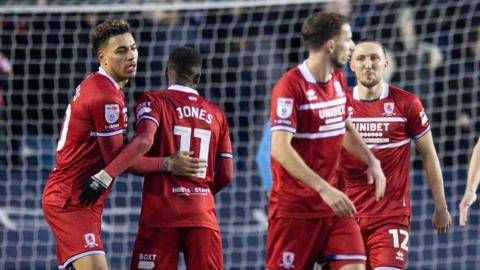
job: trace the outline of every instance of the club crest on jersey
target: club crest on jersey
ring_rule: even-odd
[[[84,235],[84,237],[86,244],[84,247],[86,248],[90,248],[97,247],[98,245],[95,240],[95,234],[93,233],[88,233]]]
[[[310,101],[317,100],[318,97],[317,96],[314,90],[313,89],[309,89],[306,93],[307,95],[307,99]]]
[[[386,103],[384,103],[384,111],[383,115],[387,116],[391,116],[395,115],[394,110],[394,103],[390,102]]]
[[[403,261],[405,260],[404,255],[401,251],[397,251],[396,256],[396,260]]]
[[[120,113],[120,109],[118,104],[106,104],[105,107],[105,119],[107,123],[112,124],[117,122],[119,118]]]
[[[336,96],[338,97],[342,97],[345,96],[344,90],[343,89],[341,85],[338,81],[334,81],[334,88],[336,92]]]
[[[295,255],[293,252],[289,252],[287,251],[282,253],[282,261],[280,265],[280,267],[284,268],[285,269],[290,269],[295,267],[294,264]]]
[[[293,99],[289,98],[278,98],[277,105],[277,113],[278,117],[283,118],[287,118],[292,115],[293,109]]]

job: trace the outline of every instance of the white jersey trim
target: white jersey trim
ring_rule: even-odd
[[[323,125],[319,127],[319,131],[327,131],[334,130],[342,128],[346,127],[345,126],[345,122],[342,122],[344,121],[336,123],[327,125]]]
[[[291,127],[285,126],[273,126],[272,128],[271,126],[271,131],[278,131],[276,130],[287,131],[292,133],[296,133],[296,129]]]
[[[105,70],[101,67],[99,67],[99,69],[98,73],[106,77],[113,83],[115,87],[119,90],[121,89],[119,85]]]
[[[312,139],[325,138],[330,137],[334,137],[340,135],[345,134],[346,129],[344,128],[341,129],[332,131],[325,132],[311,133],[297,133],[292,136],[295,138]]]
[[[346,97],[344,97],[342,98],[337,99],[333,100],[324,102],[313,103],[309,104],[303,104],[299,106],[299,109],[302,110],[312,110],[316,109],[325,108],[337,105],[345,104],[346,102]]]
[[[407,118],[401,117],[373,117],[371,118],[351,118],[351,121],[354,122],[407,122]]]
[[[218,153],[218,157],[231,158],[233,159],[233,155],[230,153],[224,152]]]
[[[307,64],[307,60],[305,60],[302,64],[298,65],[298,67],[305,80],[310,83],[317,83],[317,82],[313,75],[308,68]],[[329,74],[329,76],[327,80],[324,82],[328,82],[332,78],[332,74]]]
[[[89,255],[96,254],[101,254],[105,255],[105,252],[102,250],[95,250],[93,251],[89,251],[78,254],[71,257],[67,259],[63,265],[59,265],[58,268],[61,269],[65,269],[69,264],[78,259]]]
[[[402,270],[402,268],[393,267],[389,266],[385,267],[378,267],[372,268],[375,270]]]
[[[371,149],[378,149],[393,148],[405,145],[406,144],[410,143],[411,139],[409,137],[408,139],[394,143],[386,144],[381,144],[369,145],[367,146]]]
[[[92,137],[107,137],[116,135],[126,133],[126,131],[125,129],[121,129],[119,130],[118,130],[110,132],[91,132],[90,135]]]
[[[418,140],[428,133],[430,130],[430,126],[428,126],[424,131],[417,135],[413,137],[415,140]]]
[[[381,94],[380,93],[379,99],[383,99],[388,97],[389,93],[389,85],[387,83],[383,82],[383,88]],[[354,87],[353,92],[353,96],[352,94],[353,99],[357,100],[361,100],[360,97],[358,87],[358,85]]]
[[[367,256],[363,255],[345,255],[341,254],[339,255],[334,255],[332,256],[333,260],[366,260],[367,258]]]
[[[151,116],[145,115],[143,116],[142,116],[137,120],[136,125],[137,127],[138,125],[139,124],[141,120],[146,119],[153,121],[157,126],[158,128],[159,124],[158,120]]]
[[[168,90],[174,90],[189,93],[197,95],[199,95],[198,91],[192,88],[185,86],[175,84],[168,86]]]

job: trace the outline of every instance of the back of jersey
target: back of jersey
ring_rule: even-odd
[[[169,173],[159,173],[146,176],[143,193],[141,223],[147,226],[158,227],[179,227],[200,226],[217,229],[214,200],[210,190],[213,184],[213,179],[217,157],[231,158],[231,146],[227,121],[224,114],[218,107],[199,95],[197,91],[191,88],[177,85],[171,85],[168,90],[144,94],[139,98],[137,108],[137,124],[141,121],[149,120],[153,121],[159,126],[154,139],[154,144],[146,156],[159,157],[169,156],[178,151],[194,151],[193,157],[198,157],[207,161],[207,169],[193,178],[176,176]]]

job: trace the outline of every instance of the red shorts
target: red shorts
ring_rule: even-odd
[[[47,204],[43,204],[43,208],[44,216],[48,223],[54,235],[56,243],[56,247],[57,261],[59,265],[59,269],[63,269],[76,260],[87,255],[98,254],[105,254],[101,238],[101,209],[97,208],[89,207],[67,205],[63,208],[56,206]]]
[[[179,228],[147,228],[140,226],[135,242],[131,264],[131,269],[149,269],[174,270],[178,269],[179,252],[183,252],[187,269],[204,270],[223,270],[223,259],[222,246],[220,232],[211,229],[199,227]]]
[[[356,219],[360,226],[365,244],[368,257],[367,265],[367,269],[374,269],[377,267],[390,267],[393,269],[405,269],[407,260],[410,223],[410,218],[407,216],[395,216],[393,217],[381,217],[369,218],[365,217]]]
[[[347,264],[358,263],[364,264],[366,259],[364,247],[359,228],[354,218],[342,218],[335,216],[315,219],[302,219],[280,218],[274,217],[270,219],[269,224],[267,238],[267,249],[266,268],[271,270],[278,269],[313,269],[315,262],[322,264],[329,263],[333,269],[338,269]]]

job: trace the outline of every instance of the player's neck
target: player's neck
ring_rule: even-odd
[[[123,89],[128,82],[128,79],[122,80],[121,80],[115,76],[113,72],[112,72],[107,68],[105,66],[101,66],[104,71],[119,85],[119,87]]]
[[[361,100],[374,100],[379,98],[382,92],[384,85],[383,81],[380,81],[379,83],[371,87],[369,87],[365,86],[360,83],[358,85],[359,96]]]
[[[333,65],[330,60],[329,60],[325,54],[310,54],[308,58],[306,63],[307,67],[310,71],[317,82],[327,82],[331,77],[331,75],[334,69]]]

